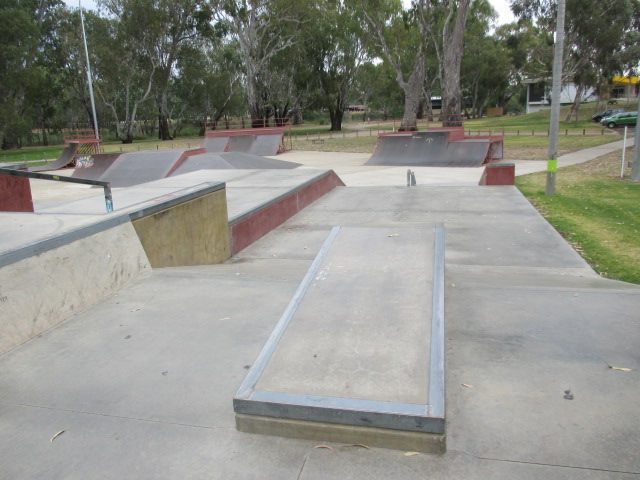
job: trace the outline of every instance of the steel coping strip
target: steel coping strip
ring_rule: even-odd
[[[109,218],[103,220],[103,213],[97,222],[48,238],[39,241],[18,249],[0,253],[0,268],[25,259],[102,232],[133,220],[141,218],[178,205],[225,188],[225,182],[218,182],[213,184],[209,183],[173,192],[170,197],[153,205],[136,210],[132,212],[119,214],[108,214]],[[166,194],[140,203],[145,203],[164,198]],[[188,190],[188,193],[181,194],[178,192]]]
[[[332,170],[325,170],[307,181],[298,185],[294,188],[275,197],[255,207],[250,210],[229,219],[229,225],[230,227],[254,215],[264,209],[279,202],[283,199],[291,195],[300,191],[319,180],[328,176],[335,172]]]
[[[340,398],[324,396],[314,396],[254,390],[248,399],[234,399],[234,409],[237,413],[271,417],[359,426],[365,426],[428,433],[442,434],[445,430],[444,417],[435,417],[428,414],[428,406],[424,405],[386,402],[347,398]]]
[[[311,395],[255,390],[254,388],[285,331],[318,269],[329,250],[340,227],[335,227],[325,242],[286,310],[233,400],[234,412],[243,414],[360,426],[373,426],[382,428],[440,434],[445,433],[444,334],[444,290],[445,238],[443,225],[435,228],[431,337],[428,405],[424,405]]]
[[[127,216],[117,216],[86,226],[75,229],[53,237],[41,240],[27,246],[3,253],[0,253],[0,268],[1,268],[25,259],[82,239],[118,226],[130,221]]]
[[[292,299],[271,334],[265,345],[250,369],[245,379],[236,394],[234,399],[247,399],[254,390],[255,385],[262,374],[267,364],[291,320],[310,285],[312,284],[313,280],[336,237],[340,229],[340,226],[333,227],[312,264],[295,293]]]
[[[445,358],[444,337],[444,281],[445,245],[444,226],[437,226],[435,232],[434,261],[432,307],[431,330],[431,342],[429,384],[429,405],[428,412],[430,416],[445,418],[445,367],[444,362]]]
[[[487,163],[486,168],[492,168],[511,167],[515,167],[515,164],[513,163],[494,163],[492,164],[488,164]]]
[[[172,193],[170,198],[157,203],[157,204],[142,208],[129,213],[129,219],[135,220],[181,204],[211,193],[224,189],[226,185],[223,181],[214,183],[200,184],[204,186],[191,187]],[[153,201],[159,199],[164,199],[164,195],[148,201]],[[147,201],[142,203],[149,203]]]

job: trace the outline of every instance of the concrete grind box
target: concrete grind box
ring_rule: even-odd
[[[444,357],[444,228],[394,226],[381,227],[334,227],[234,398],[237,427],[239,431],[348,443],[358,443],[388,448],[429,452],[445,452]]]

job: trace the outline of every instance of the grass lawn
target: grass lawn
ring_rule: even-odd
[[[377,135],[368,136],[348,137],[342,138],[339,134],[331,138],[323,138],[321,143],[316,140],[314,144],[313,137],[308,140],[302,137],[298,139],[294,138],[292,142],[293,150],[312,151],[340,152],[357,153],[366,153],[370,154],[374,151],[377,140]]]
[[[628,181],[630,170],[626,169],[626,179],[620,180],[621,153],[613,153],[583,164],[559,169],[556,182],[556,195],[545,196],[546,173],[537,173],[516,178],[516,185],[526,197],[592,267],[603,277],[640,284],[640,184]],[[627,159],[633,159],[632,148],[627,150]]]

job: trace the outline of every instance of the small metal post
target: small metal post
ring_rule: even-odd
[[[623,179],[624,177],[624,169],[625,163],[626,147],[627,133],[628,127],[626,126],[625,125],[624,130],[623,147],[622,152],[621,171],[620,178]]]
[[[105,185],[104,187],[105,202],[107,214],[113,211],[113,202],[111,190],[109,185]]]

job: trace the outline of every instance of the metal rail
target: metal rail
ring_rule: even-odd
[[[94,180],[81,179],[77,178],[24,171],[5,168],[0,168],[0,174],[5,175],[26,178],[48,180],[80,184],[102,186],[104,191],[106,210],[108,213],[113,211],[113,203],[112,194],[110,186],[110,182],[105,182]]]

